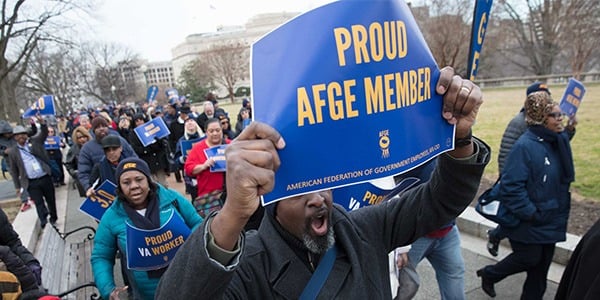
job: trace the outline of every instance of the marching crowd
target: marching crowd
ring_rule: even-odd
[[[285,140],[275,129],[259,122],[250,123],[252,112],[250,101],[244,100],[233,125],[230,117],[211,96],[202,105],[202,113],[194,112],[188,103],[176,101],[162,106],[144,104],[138,107],[116,106],[84,110],[48,120],[39,115],[14,128],[0,122],[0,143],[18,195],[23,201],[21,210],[28,210],[34,202],[41,227],[58,222],[54,188],[65,184],[63,164],[83,197],[92,197],[99,185],[107,179],[115,184],[117,197],[99,222],[91,259],[95,282],[104,299],[162,299],[230,298],[245,299],[272,298],[349,298],[404,299],[405,292],[390,289],[390,256],[396,271],[427,258],[435,269],[442,299],[464,299],[464,264],[460,252],[459,232],[454,220],[474,198],[484,167],[489,162],[491,151],[485,143],[470,134],[483,98],[477,85],[456,75],[451,68],[443,68],[436,89],[443,97],[443,119],[456,126],[456,148],[417,170],[423,183],[399,196],[396,200],[350,212],[334,204],[331,191],[320,191],[287,199],[262,207],[257,199],[274,188],[273,174],[281,163],[277,151],[285,148]],[[542,299],[546,288],[546,278],[556,242],[564,241],[570,201],[569,187],[574,178],[573,161],[569,142],[575,134],[576,118],[570,116],[568,124],[545,84],[535,83],[527,89],[523,108],[507,129],[511,141],[503,144],[498,189],[505,205],[520,220],[515,227],[500,226],[489,233],[488,251],[496,256],[500,239],[508,238],[514,252],[497,263],[478,270],[484,292],[491,297],[497,296],[493,285],[514,273],[527,272],[521,299]],[[132,227],[145,231],[175,236],[170,243],[177,254],[145,267],[136,256],[143,251],[130,244],[135,234]],[[31,299],[42,297],[40,265],[30,253],[18,270],[1,258],[21,282],[24,291],[33,289]],[[145,145],[133,129],[159,117],[169,129],[169,135]],[[557,297],[565,298],[590,288],[581,285],[576,272],[565,273]],[[228,144],[226,172],[210,172],[217,162],[204,154],[205,149]],[[166,178],[172,174],[185,186],[190,199],[169,188]],[[113,270],[116,259],[120,259],[125,286],[117,286]],[[49,136],[61,136],[58,148],[44,146]],[[396,249],[411,244],[409,252],[387,256]],[[182,141],[196,141],[190,150],[182,149]],[[60,149],[69,145],[64,162]]]

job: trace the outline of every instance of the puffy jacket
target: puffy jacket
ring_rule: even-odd
[[[527,125],[525,121],[525,114],[524,109],[520,109],[522,110],[510,121],[505,130],[502,137],[498,157],[498,169],[500,174],[502,173],[505,163],[510,151],[515,143],[519,138],[527,129]]]
[[[105,213],[100,221],[94,241],[94,246],[91,258],[92,268],[94,279],[103,299],[108,299],[111,292],[115,287],[113,269],[116,253],[119,248],[125,257],[126,241],[126,222],[133,223],[124,210],[122,201],[117,198]],[[173,210],[180,215],[189,228],[193,230],[204,220],[197,213],[192,204],[176,191],[162,187],[159,183],[159,187],[158,196],[160,208],[160,221],[162,226],[168,220]],[[147,272],[127,270],[131,288],[134,289],[134,295],[139,295],[136,299],[154,299],[154,293],[160,278],[149,278]],[[177,202],[177,208],[174,204],[173,201]]]
[[[557,148],[537,136],[528,129],[516,142],[506,162],[500,185],[500,198],[506,206],[510,210],[522,221],[516,228],[507,228],[508,237],[516,241],[529,244],[548,244],[565,241],[567,222],[569,215],[571,199],[569,189],[570,183],[562,181],[562,168]],[[560,134],[568,135],[567,131]]]

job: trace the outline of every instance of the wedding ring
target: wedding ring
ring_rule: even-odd
[[[468,96],[469,93],[470,95],[471,90],[468,88],[464,86],[462,86],[461,89],[462,92],[464,90]]]

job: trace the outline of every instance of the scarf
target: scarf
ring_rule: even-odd
[[[150,192],[148,195],[148,204],[146,208],[145,216],[140,215],[134,208],[130,206],[128,202],[123,201],[123,206],[126,213],[136,227],[149,230],[160,228],[159,200],[156,193]],[[167,267],[159,269],[146,271],[149,278],[160,278],[165,271],[166,271]]]
[[[549,143],[553,147],[558,150],[559,157],[561,164],[563,176],[562,175],[561,182],[564,183],[569,183],[574,181],[574,168],[572,154],[569,140],[566,134],[558,133],[552,131],[543,126],[539,125],[535,125],[528,128],[536,135]]]

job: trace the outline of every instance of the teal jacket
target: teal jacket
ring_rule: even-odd
[[[133,224],[131,220],[127,215],[123,207],[123,203],[117,198],[104,214],[98,226],[91,257],[92,268],[94,279],[103,299],[108,299],[111,292],[115,287],[114,274],[113,269],[117,250],[125,251],[126,247],[126,222]],[[192,204],[180,194],[173,190],[165,188],[157,183],[159,187],[158,196],[160,203],[160,219],[161,225],[167,221],[173,210],[181,216],[184,221],[192,231],[201,224],[203,220],[198,214]],[[127,270],[128,275],[134,295],[134,299],[154,299],[154,294],[160,278],[149,278],[146,271],[139,271]],[[178,208],[173,204],[176,200]]]

